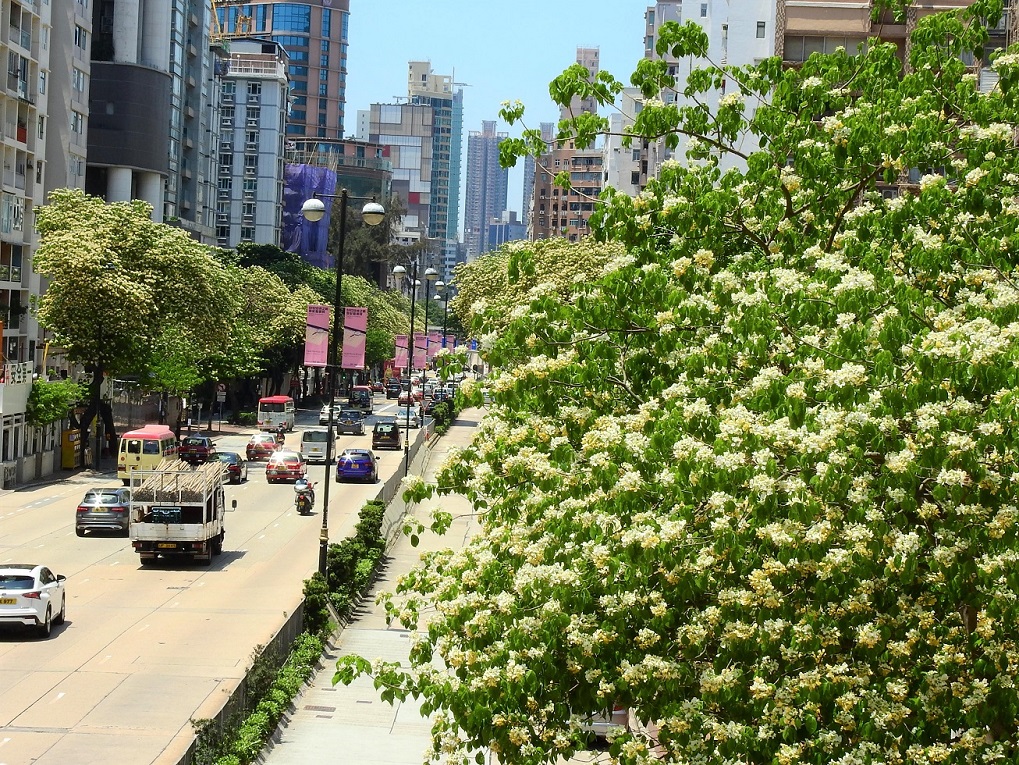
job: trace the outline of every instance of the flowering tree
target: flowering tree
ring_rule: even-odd
[[[694,73],[685,85],[690,103],[727,77],[731,87],[716,113],[652,101],[633,128],[646,137],[692,135],[690,164],[671,162],[637,199],[606,193],[597,236],[624,244],[628,254],[570,300],[539,293],[492,345],[494,404],[471,446],[449,458],[435,487],[412,482],[411,495],[462,491],[473,501],[484,527],[463,551],[432,554],[402,582],[388,607],[407,626],[428,615],[407,667],[349,657],[339,662],[338,680],[370,672],[387,700],[418,694],[434,716],[432,757],[463,761],[487,747],[504,763],[550,763],[584,746],[574,717],[625,704],[644,725],[613,738],[610,757],[622,763],[966,763],[1019,761],[1019,562],[1015,489],[1019,376],[1019,158],[1015,137],[1019,53],[982,50],[1002,3],[978,0],[967,9],[922,20],[905,66],[892,46],[872,40],[865,52],[815,56],[793,71],[770,59],[759,66]],[[667,25],[657,42],[659,52],[704,56],[708,44],[700,30]],[[567,73],[551,89],[563,103],[587,90],[608,101],[618,84]],[[745,170],[721,171],[718,160],[749,131],[762,149],[745,158]],[[973,52],[990,60],[1001,81],[983,94],[961,58]],[[644,61],[634,78],[648,97],[673,84],[665,68]]]

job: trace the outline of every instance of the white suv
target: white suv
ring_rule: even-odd
[[[19,624],[34,628],[40,637],[49,637],[52,625],[64,623],[66,613],[65,584],[66,578],[62,575],[54,575],[46,566],[31,564],[0,564],[0,624]]]

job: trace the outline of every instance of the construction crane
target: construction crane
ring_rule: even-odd
[[[220,43],[227,38],[245,36],[251,34],[252,24],[252,16],[239,12],[232,27],[228,24],[229,8],[250,5],[250,0],[211,0],[212,15],[210,27],[210,39],[213,44]],[[226,24],[221,23],[219,13],[220,8],[224,10],[224,20]]]

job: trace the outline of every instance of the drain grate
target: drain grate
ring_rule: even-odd
[[[335,712],[336,708],[335,707],[312,705],[305,705],[304,709],[309,711],[324,712]]]

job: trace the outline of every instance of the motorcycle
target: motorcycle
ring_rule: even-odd
[[[275,433],[275,439],[277,447],[277,450],[281,449],[285,444],[285,431],[282,427]]]
[[[302,478],[297,480],[294,485],[295,495],[295,506],[299,514],[303,515],[310,514],[314,505],[314,484]]]

